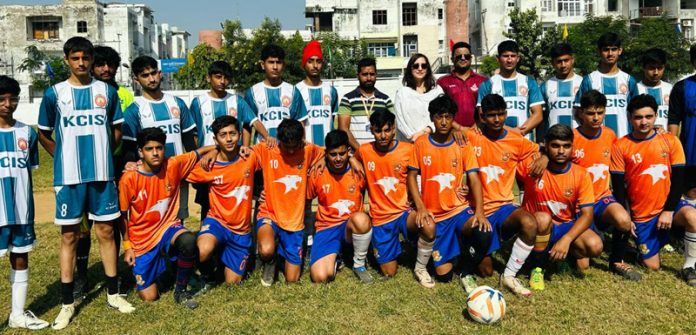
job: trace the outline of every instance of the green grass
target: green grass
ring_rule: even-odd
[[[52,191],[53,179],[53,158],[42,148],[44,147],[39,146],[39,168],[32,172],[33,186],[34,192],[41,192]]]
[[[173,303],[171,291],[164,293],[161,300],[154,303],[143,303],[132,292],[128,298],[138,309],[133,315],[122,315],[105,307],[104,291],[94,293],[80,305],[79,314],[63,333],[72,334],[99,333],[112,334],[206,333],[275,334],[403,334],[453,334],[458,333],[492,334],[503,333],[546,334],[637,334],[696,334],[694,291],[677,278],[674,271],[680,267],[682,256],[667,253],[664,271],[648,273],[641,283],[626,282],[606,272],[606,261],[601,259],[588,271],[586,279],[577,279],[569,275],[557,275],[546,283],[547,289],[528,299],[520,299],[504,291],[509,312],[500,323],[490,326],[478,325],[464,316],[465,294],[456,281],[445,284],[438,283],[434,290],[423,289],[415,282],[408,268],[401,266],[397,277],[368,286],[359,284],[349,269],[342,269],[334,283],[326,285],[311,284],[305,272],[299,284],[289,285],[277,283],[270,289],[260,286],[258,270],[243,285],[232,288],[220,286],[199,299],[201,307],[194,311],[184,310]],[[37,224],[38,247],[31,255],[31,272],[28,305],[39,317],[52,321],[59,311],[60,289],[57,253],[58,243],[58,229],[50,223]],[[8,266],[4,265],[0,271],[0,291],[4,299],[0,306],[0,316],[9,315],[9,299]],[[101,266],[98,262],[98,248],[95,240],[92,250],[90,274],[94,281],[102,276]],[[478,283],[497,286],[497,279],[489,278]],[[0,328],[0,332],[13,333],[8,329]]]

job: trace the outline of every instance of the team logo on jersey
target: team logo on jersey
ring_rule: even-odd
[[[645,255],[649,253],[650,251],[646,244],[640,244],[639,246],[639,250],[641,254]]]
[[[609,167],[605,164],[594,164],[586,169],[592,175],[593,179],[593,183],[597,183],[596,182],[601,179],[606,179],[606,177],[605,172],[609,172]]]
[[[290,97],[286,96],[283,96],[281,99],[281,103],[283,107],[289,107],[291,102],[291,101]]]
[[[228,108],[228,115],[236,117],[237,116],[237,112],[236,108],[232,107]]]
[[[165,198],[160,200],[159,200],[151,207],[144,213],[146,214],[152,212],[156,212],[160,214],[159,220],[163,219],[170,202],[170,198]]]
[[[457,158],[453,158],[451,162],[452,167],[456,168],[458,165],[458,160]]]
[[[249,199],[247,194],[250,189],[251,188],[247,185],[240,185],[242,186],[238,186],[231,191],[224,195],[222,196],[225,198],[232,198],[232,197],[236,198],[236,205],[234,206],[238,206],[243,200]]]
[[[388,195],[389,192],[392,191],[396,192],[396,186],[398,183],[398,179],[394,177],[383,177],[375,182],[375,184],[382,186],[384,193],[384,195]]]
[[[602,151],[604,152],[602,153],[604,157],[609,157],[610,155],[610,149],[606,148]]]
[[[351,212],[350,206],[351,207],[355,205],[354,201],[343,199],[339,199],[339,200],[335,202],[328,207],[333,208],[335,208],[338,212],[339,216],[343,216],[345,214],[350,214]]]
[[[445,189],[452,189],[452,182],[456,179],[454,175],[450,173],[440,173],[437,175],[427,180],[437,182],[439,185],[439,192],[441,192]]]
[[[432,257],[435,262],[439,262],[442,258],[442,257],[439,251],[438,250],[434,250],[432,253]]]
[[[486,174],[486,184],[488,184],[492,181],[500,181],[499,176],[503,174],[504,170],[500,167],[495,165],[491,165],[489,164],[488,166],[484,166],[480,168],[481,171]]]
[[[510,157],[510,153],[508,152],[503,152],[501,158],[502,161],[508,161]]]
[[[526,86],[522,86],[518,87],[518,92],[520,96],[527,96],[528,92],[528,87]]]
[[[668,171],[668,167],[664,164],[652,164],[649,168],[645,169],[640,175],[649,175],[652,179],[652,185],[655,185],[658,181],[662,179],[666,179],[665,172]]]
[[[329,95],[328,94],[324,94],[326,95],[323,95],[323,101],[324,105],[330,105],[331,103],[331,99]]]
[[[348,192],[350,193],[354,193],[356,190],[356,186],[354,185],[350,185],[348,188]]]
[[[106,97],[104,95],[100,94],[99,94],[94,97],[94,102],[97,107],[101,108],[105,108],[107,103]]]
[[[662,159],[663,158],[667,158],[668,154],[668,152],[663,150],[661,154]]]
[[[663,96],[662,101],[663,99],[663,104],[666,105],[670,104],[669,103],[669,94],[667,94]]]
[[[141,286],[145,284],[145,283],[141,275],[137,275],[135,276],[136,284]]]
[[[402,168],[402,164],[400,163],[396,163],[398,164],[394,165],[394,171],[396,172],[400,172]]]
[[[165,187],[168,194],[170,194],[172,190],[172,187],[170,183],[168,182],[170,181],[167,181]]]
[[[619,85],[619,92],[622,94],[626,94],[628,90],[628,88],[626,84],[623,83]]]
[[[287,194],[290,190],[295,190],[299,189],[297,184],[303,179],[298,175],[287,175],[283,177],[273,181],[275,182],[273,183],[281,183],[285,185],[285,192],[283,193]]]
[[[479,86],[478,85],[474,83],[471,87],[470,85],[470,90],[474,92],[477,92],[479,90]]]
[[[566,188],[564,192],[564,196],[567,198],[569,198],[573,195],[573,191],[572,188]]]
[[[303,167],[303,163],[299,163],[297,166],[297,167],[300,171]]]
[[[180,116],[180,109],[177,107],[171,107],[170,110],[171,115],[175,118],[176,118]]]
[[[244,171],[244,178],[249,178],[251,176],[251,172],[249,168],[246,168]]]
[[[17,142],[17,144],[18,148],[22,151],[26,151],[28,148],[28,143],[26,139],[24,138],[19,138]]]

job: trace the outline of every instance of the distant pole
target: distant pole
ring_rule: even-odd
[[[117,33],[117,42],[119,57],[121,56],[121,45],[120,43],[121,33]],[[121,82],[123,81],[122,74],[123,72],[121,68],[121,64],[118,64],[119,76],[119,82]]]

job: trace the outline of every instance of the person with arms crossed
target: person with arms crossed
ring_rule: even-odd
[[[651,48],[644,52],[642,56],[641,61],[643,72],[643,79],[637,83],[637,94],[648,94],[654,97],[658,105],[658,113],[655,125],[667,131],[668,120],[669,98],[673,85],[662,80],[667,63],[667,55],[664,50],[657,48]]]
[[[62,308],[51,327],[57,330],[67,327],[75,312],[74,285],[74,273],[77,242],[80,234],[80,223],[85,212],[90,220],[94,220],[106,277],[107,295],[107,305],[123,313],[130,313],[136,309],[118,294],[117,259],[113,225],[120,215],[118,208],[118,196],[114,179],[114,167],[111,148],[120,141],[123,118],[116,89],[103,82],[93,79],[90,74],[94,51],[92,43],[83,37],[72,37],[66,41],[63,48],[65,61],[70,69],[70,76],[67,80],[50,87],[46,90],[40,106],[38,123],[40,143],[54,159],[54,175],[53,182],[56,199],[56,212],[55,223],[61,227],[60,262]],[[58,134],[55,141],[52,137],[54,131]]]
[[[543,83],[540,88],[545,101],[544,112],[544,117],[547,128],[559,123],[564,124],[570,127],[577,127],[577,122],[573,119],[573,114],[575,95],[579,89],[582,81],[582,77],[574,72],[574,52],[569,43],[560,43],[553,46],[549,52],[552,66],[554,70],[554,75]],[[541,140],[544,136],[536,136]]]
[[[478,91],[482,83],[489,79],[477,73],[470,68],[473,63],[473,55],[471,52],[471,47],[468,43],[460,41],[454,44],[451,49],[451,56],[453,64],[453,69],[452,73],[441,77],[437,80],[437,84],[457,103],[458,110],[454,121],[458,124],[465,127],[471,127],[475,124],[476,116],[476,104]]]
[[[632,221],[635,223],[636,244],[646,267],[653,270],[660,270],[661,263],[659,255],[661,249],[669,240],[669,230],[674,226],[684,228],[684,254],[685,259],[681,272],[682,279],[690,286],[696,287],[696,209],[681,199],[686,177],[684,150],[676,137],[668,133],[658,134],[654,128],[658,106],[652,95],[642,94],[633,98],[627,107],[633,131],[616,142],[612,151],[612,159],[610,168],[615,197],[620,204],[628,203]]]

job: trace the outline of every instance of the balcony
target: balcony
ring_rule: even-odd
[[[674,15],[668,11],[663,7],[641,7],[639,8],[630,10],[629,16],[630,20],[633,20],[648,17],[659,17],[665,15],[669,17],[673,17]]]

